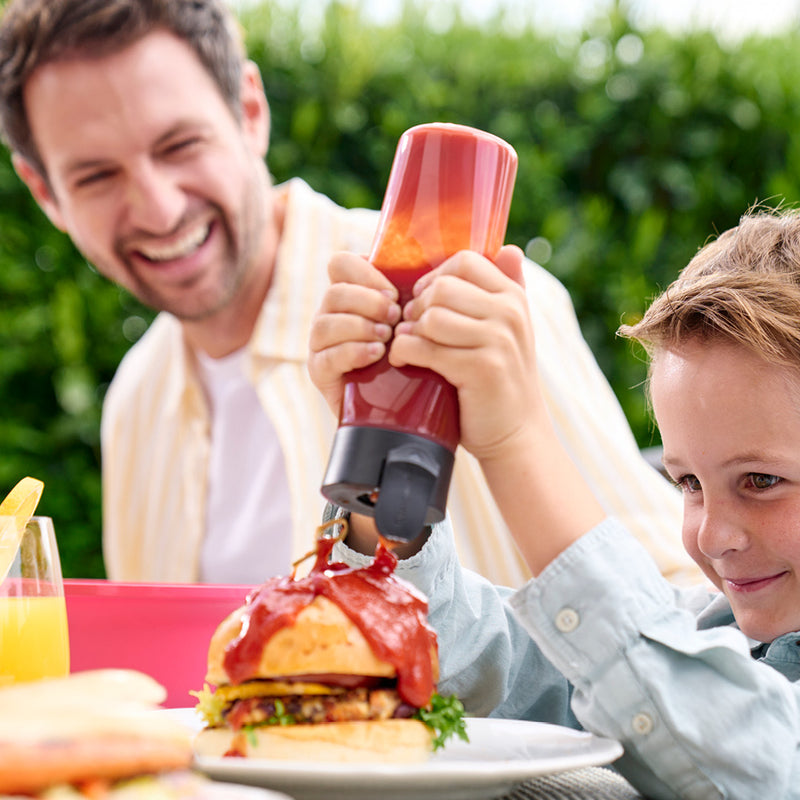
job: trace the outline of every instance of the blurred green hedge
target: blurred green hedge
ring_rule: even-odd
[[[272,111],[272,142],[267,161],[277,182],[298,175],[345,206],[379,207],[397,139],[410,125],[437,120],[470,124],[506,138],[519,153],[520,166],[507,236],[560,278],[570,290],[586,337],[620,399],[642,447],[657,443],[640,386],[645,375],[641,356],[613,335],[620,321],[633,319],[710,235],[730,227],[748,207],[759,201],[795,203],[800,193],[800,38],[794,29],[776,38],[751,38],[734,47],[723,46],[709,34],[676,35],[635,29],[621,6],[575,35],[545,35],[510,25],[499,15],[479,27],[462,20],[455,3],[443,17],[442,4],[408,3],[399,22],[384,27],[364,21],[351,7],[333,3],[318,26],[266,1],[241,12],[251,54],[261,67]],[[3,153],[0,170],[0,493],[29,473],[47,483],[39,510],[56,518],[65,576],[102,577],[98,429],[102,396],[124,351],[140,336],[153,315],[126,294],[99,277],[47,221],[20,184]]]

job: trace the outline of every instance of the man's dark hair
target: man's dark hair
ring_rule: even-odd
[[[31,131],[24,103],[24,87],[31,74],[44,64],[76,57],[85,58],[102,57],[121,50],[156,30],[168,31],[188,44],[212,77],[233,114],[238,120],[241,71],[244,54],[239,27],[233,14],[223,0],[11,0],[0,21],[0,133],[9,148],[23,156],[46,178],[46,172]]]

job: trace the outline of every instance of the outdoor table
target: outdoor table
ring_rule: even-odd
[[[625,780],[612,770],[601,767],[588,767],[539,777],[525,782],[517,786],[499,800],[587,800],[644,800],[644,796],[639,793]]]

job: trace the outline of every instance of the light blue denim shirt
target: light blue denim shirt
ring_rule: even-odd
[[[678,589],[665,581],[642,546],[613,519],[607,519],[553,561],[541,575],[513,593],[459,567],[448,522],[435,526],[428,541],[417,555],[399,563],[397,573],[429,595],[429,620],[438,633],[441,668],[440,693],[457,693],[471,714],[535,720],[579,727],[622,741],[626,753],[614,766],[649,798],[713,798],[786,800],[800,797],[800,685],[800,634],[787,634],[767,646],[748,640],[736,627],[725,597],[700,589]],[[334,556],[355,565],[368,560],[339,544]]]

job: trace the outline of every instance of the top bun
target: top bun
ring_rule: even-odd
[[[365,676],[396,677],[396,671],[393,665],[378,658],[359,629],[337,605],[323,596],[319,595],[297,615],[293,626],[280,629],[266,643],[262,650],[260,659],[247,679],[273,679],[294,676],[337,674]],[[244,606],[231,613],[219,626],[210,641],[206,681],[218,686],[231,683],[224,663],[226,646],[241,633]]]

